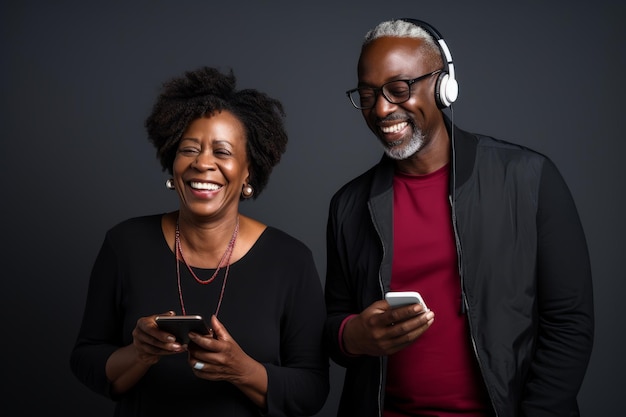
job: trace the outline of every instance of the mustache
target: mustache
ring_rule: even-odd
[[[385,122],[406,121],[413,125],[412,120],[412,119],[405,114],[397,113],[392,113],[383,118],[379,118],[378,121],[383,123]]]

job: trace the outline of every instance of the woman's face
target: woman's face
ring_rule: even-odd
[[[247,182],[249,174],[244,125],[231,112],[223,111],[209,116],[199,118],[191,122],[183,134],[179,144],[173,166],[173,174],[175,185],[181,204],[181,214],[210,218],[219,217],[237,212],[242,186]]]

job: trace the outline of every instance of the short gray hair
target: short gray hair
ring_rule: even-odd
[[[409,38],[420,39],[424,41],[424,46],[429,50],[442,58],[440,49],[436,42],[428,31],[417,25],[401,19],[383,21],[366,33],[362,46],[364,47],[374,40],[383,37],[388,37]]]

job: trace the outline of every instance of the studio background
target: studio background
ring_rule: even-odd
[[[112,416],[113,404],[83,387],[69,371],[69,356],[80,322],[91,267],[107,229],[125,218],[177,209],[177,195],[164,188],[165,175],[142,127],[163,80],[204,65],[234,70],[241,88],[256,88],[282,100],[287,111],[288,149],[260,199],[242,204],[242,211],[301,239],[312,248],[323,283],[325,271],[325,227],[328,202],[335,189],[376,162],[382,153],[358,112],[352,108],[343,92],[356,85],[356,63],[363,34],[382,19],[413,16],[433,24],[443,35],[452,51],[461,93],[454,107],[454,121],[462,128],[526,145],[552,157],[571,188],[586,232],[592,262],[596,308],[596,338],[591,362],[579,398],[582,416],[614,416],[623,411],[623,376],[626,372],[623,302],[626,223],[621,212],[624,208],[624,123],[623,111],[626,31],[624,27],[625,7],[618,1],[530,1],[513,5],[497,1],[314,1],[173,1],[93,2],[77,1],[3,1],[0,6],[0,95],[2,220],[1,285],[2,328],[0,409],[3,415]],[[332,391],[320,416],[334,416],[344,371],[332,364]]]

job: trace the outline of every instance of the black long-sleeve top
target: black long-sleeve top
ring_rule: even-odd
[[[323,406],[329,390],[328,361],[321,342],[325,313],[321,285],[311,252],[303,243],[275,228],[268,227],[245,256],[231,265],[218,318],[242,349],[266,368],[268,377],[267,410],[260,410],[234,386],[226,382],[213,382],[194,377],[185,353],[164,357],[153,367],[131,391],[116,398],[116,416],[151,416],[160,415],[193,416],[257,416],[265,412],[273,416],[313,415]],[[82,325],[70,360],[72,370],[80,381],[97,393],[110,397],[109,384],[105,374],[105,362],[114,351],[132,342],[132,332],[138,318],[173,310],[182,315],[177,284],[176,261],[162,234],[160,214],[126,220],[108,231],[92,270]],[[214,312],[221,288],[223,273],[212,284],[200,285],[191,276],[183,265],[180,269],[184,302],[187,314],[199,314],[209,319]],[[195,269],[196,274],[208,278],[214,270]]]

